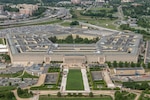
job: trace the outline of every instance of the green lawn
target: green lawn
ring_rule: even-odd
[[[55,19],[53,20],[49,20],[45,22],[40,22],[32,25],[42,25],[53,24],[62,22],[62,20]]]
[[[84,90],[84,87],[82,78],[82,74],[80,70],[69,70],[69,72],[67,78],[67,83],[66,90]]]
[[[91,24],[103,27],[111,29],[115,29],[116,31],[117,27],[118,26],[114,25],[114,22],[117,20],[115,19],[112,20],[108,18],[94,18],[93,16],[93,18],[90,16],[86,16],[79,14],[84,11],[82,10],[74,10],[74,11],[77,16],[78,17],[72,20],[75,20],[80,21],[87,22]]]
[[[70,26],[70,22],[64,22],[60,24],[63,26],[69,27]]]
[[[16,88],[15,86],[0,86],[0,92],[5,92],[13,90],[17,89]]]
[[[29,75],[26,71],[23,76],[19,77],[22,78],[38,78],[38,76],[34,76],[30,74]]]
[[[0,86],[0,100],[16,100],[16,99],[14,95],[14,94],[10,91],[13,90],[17,88],[14,86]]]
[[[66,97],[68,98],[60,97],[61,98],[54,97],[56,98],[52,97],[44,96],[40,96],[39,100],[113,100],[109,97],[99,97],[95,98],[81,97]]]
[[[59,88],[55,85],[43,85],[41,86],[35,86],[34,88],[34,86],[29,89],[31,90],[59,90]]]
[[[3,38],[0,38],[0,44],[5,44],[3,42]]]

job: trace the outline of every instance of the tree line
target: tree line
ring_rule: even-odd
[[[122,7],[122,8],[124,15],[129,16],[131,16],[133,18],[138,18],[144,15],[150,15],[150,9],[148,9],[150,5],[150,3],[148,2],[143,4],[142,4],[138,6],[129,5],[125,6]]]
[[[39,16],[43,14],[43,12],[45,12],[47,8],[43,7],[39,7],[38,10],[34,11],[32,15],[35,16]]]
[[[138,29],[132,28],[128,25],[130,24],[122,24],[121,26],[120,24],[120,29],[125,30],[129,30],[133,32],[138,33],[145,35],[150,35],[148,34],[150,33],[145,30]]]
[[[89,10],[84,13],[82,12],[79,14],[86,16],[99,17],[104,18],[108,17],[109,18],[114,18],[112,14],[117,11],[114,9],[108,9],[110,10],[106,9],[102,9],[100,10]]]
[[[129,88],[133,89],[142,90],[150,89],[148,82],[144,81],[145,82],[134,82],[130,81],[132,82],[123,82],[123,87]]]
[[[76,44],[77,43],[82,44],[86,43],[87,44],[95,43],[100,39],[97,37],[93,39],[83,38],[79,37],[81,36],[76,35],[75,40],[72,35],[68,35],[65,39],[58,39],[55,35],[54,37],[50,37],[49,40],[50,40],[54,43],[63,43]]]
[[[4,11],[15,12],[19,12],[19,9],[17,8],[10,8],[12,7],[5,5],[7,6],[2,7],[4,8]]]
[[[132,62],[126,62],[128,61],[124,62],[120,61],[121,62],[113,61],[112,63],[108,61],[109,62],[105,62],[107,63],[109,67],[115,67],[113,68],[122,67],[142,67],[147,68],[145,67],[150,68],[150,64],[149,62],[146,66],[145,64],[140,62],[136,63]]]

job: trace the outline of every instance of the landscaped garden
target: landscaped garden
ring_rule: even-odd
[[[29,98],[33,96],[33,93],[27,89],[24,89],[24,90],[20,88],[18,88],[17,91],[18,96],[22,98]]]
[[[16,100],[14,94],[10,91],[16,89],[16,87],[10,86],[0,86],[0,100]]]
[[[71,44],[77,43],[80,44],[89,44],[96,43],[99,39],[99,37],[96,37],[92,39],[84,38],[83,38],[78,35],[77,34],[75,38],[74,39],[73,35],[69,35],[64,39],[58,39],[55,35],[54,37],[50,37],[49,40],[50,40],[54,43],[58,43],[63,44],[63,43],[66,44],[64,43]]]
[[[29,74],[26,72],[23,74],[24,75],[19,78],[38,78],[38,76],[34,76],[30,74]]]
[[[136,96],[136,94],[131,93],[124,91],[116,91],[115,94],[115,100],[134,100]],[[142,100],[144,100],[143,98]]]
[[[73,70],[74,69],[70,70],[69,71],[67,78],[67,83],[66,90],[84,90],[83,79],[82,80],[82,75],[81,71],[77,69],[76,71],[75,69]]]

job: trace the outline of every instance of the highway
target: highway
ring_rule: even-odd
[[[55,8],[55,7],[52,9],[58,9],[58,12],[56,14],[52,15],[37,19],[33,19],[31,20],[27,19],[22,21],[16,22],[10,22],[0,23],[0,26],[8,26],[13,25],[24,24],[28,25],[26,24],[35,24],[41,22],[39,23],[43,22],[47,22],[47,21],[52,19],[53,18],[60,18],[65,16],[70,15],[69,10],[64,8]],[[51,8],[51,7],[50,6],[50,8]]]

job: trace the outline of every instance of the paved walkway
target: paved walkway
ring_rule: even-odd
[[[21,75],[20,75],[14,78],[18,78],[24,75],[25,71],[26,73],[25,69],[24,69]]]
[[[113,99],[114,100],[115,96],[114,98],[115,90],[91,90],[91,92],[95,95],[101,95],[99,94],[106,95],[110,95]]]
[[[107,85],[108,88],[114,88],[115,86],[110,77],[107,71],[103,71],[102,73],[105,81]]]
[[[64,92],[66,89],[67,79],[67,75],[69,71],[69,69],[68,68],[64,68],[63,72],[67,73],[66,74],[65,76],[63,73],[62,82],[61,83],[60,92]]]
[[[84,86],[84,90],[87,92],[90,92],[90,89],[87,77],[86,70],[87,69],[81,69],[82,77]]]
[[[37,84],[33,85],[34,86],[42,86],[40,85],[44,84],[46,76],[46,74],[41,74],[38,80]]]

